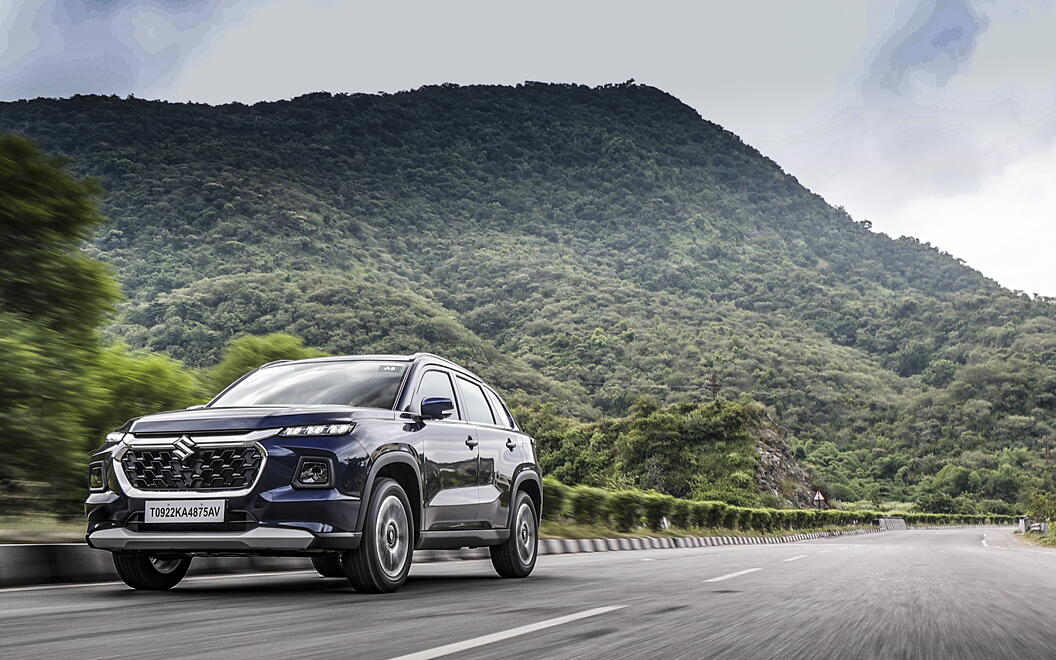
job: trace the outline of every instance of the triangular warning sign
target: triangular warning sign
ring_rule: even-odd
[[[825,498],[821,491],[817,489],[813,497],[813,501],[816,502],[821,502],[825,501]]]

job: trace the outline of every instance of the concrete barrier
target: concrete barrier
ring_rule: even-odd
[[[66,544],[0,544],[0,587],[11,587],[60,583],[103,582],[117,580],[109,552],[91,549],[85,544],[70,543]],[[792,535],[783,537],[663,537],[591,539],[542,539],[539,546],[539,555],[567,554],[590,552],[688,548],[771,543],[790,543],[804,540],[851,534],[876,533],[880,529],[869,529]],[[235,557],[231,558],[196,558],[192,563],[189,575],[197,575],[306,570],[312,570],[310,560],[302,558]],[[489,558],[487,548],[464,548],[460,550],[419,550],[414,553],[415,563],[483,559]]]

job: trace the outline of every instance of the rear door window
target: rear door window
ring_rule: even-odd
[[[498,420],[498,425],[508,429],[515,430],[516,426],[511,414],[502,401],[494,391],[487,389],[486,392],[489,401]]]
[[[471,422],[494,425],[496,420],[482,388],[478,385],[461,377],[456,376],[459,390],[466,408],[466,418]]]

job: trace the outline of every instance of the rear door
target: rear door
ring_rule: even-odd
[[[488,501],[482,496],[481,508],[494,527],[507,527],[512,483],[519,467],[528,461],[526,447],[529,442],[528,437],[518,430],[512,416],[499,396],[489,388],[485,387],[485,391],[496,418],[497,432],[492,434],[495,439],[495,444],[487,448],[481,445],[482,467],[484,451],[497,451],[494,468],[490,476],[490,484],[485,486],[483,469],[478,475],[481,485],[482,491],[489,486],[498,494],[498,498]]]
[[[465,404],[467,417],[472,426],[479,444],[478,494],[480,503],[477,518],[486,527],[506,527],[512,471],[509,467],[510,458],[507,454],[516,453],[519,457],[520,451],[512,452],[506,447],[507,435],[500,426],[500,411],[486,389],[476,382],[456,375],[456,383]]]
[[[425,530],[440,530],[479,527],[477,520],[478,502],[478,446],[471,433],[473,429],[466,423],[464,410],[456,395],[450,373],[443,369],[430,367],[422,374],[413,402],[419,405],[423,398],[435,396],[450,398],[455,404],[455,413],[446,420],[426,420],[422,429],[424,449],[424,472]]]

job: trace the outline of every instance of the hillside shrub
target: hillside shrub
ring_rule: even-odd
[[[689,522],[691,526],[701,528],[709,526],[712,507],[713,503],[708,501],[690,501],[690,517]]]
[[[716,528],[724,526],[727,519],[727,510],[732,507],[723,502],[712,502],[711,504],[707,526]]]
[[[741,520],[741,507],[728,506],[724,509],[722,521],[719,526],[731,529],[737,529],[738,525]]]
[[[571,491],[571,504],[573,517],[579,524],[603,524],[607,519],[607,504],[610,496],[608,492],[602,489],[588,486],[576,486]]]
[[[542,517],[546,520],[555,520],[561,518],[565,513],[568,504],[570,488],[555,478],[546,476],[543,480],[543,508]]]
[[[639,525],[643,514],[645,495],[641,491],[628,490],[614,492],[609,499],[608,506],[610,518],[617,530],[624,532],[630,531]]]
[[[669,516],[672,510],[676,498],[664,494],[654,493],[646,496],[643,503],[646,522],[653,530],[658,531],[662,529],[664,518]]]
[[[684,499],[675,499],[672,504],[669,516],[670,521],[673,526],[682,529],[690,528],[691,522],[692,501]]]

